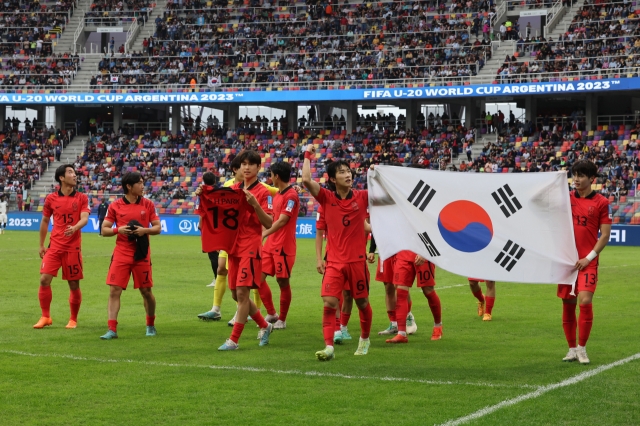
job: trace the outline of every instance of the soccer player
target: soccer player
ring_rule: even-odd
[[[161,222],[151,201],[143,197],[144,191],[144,183],[141,174],[137,172],[128,172],[122,178],[123,197],[116,200],[109,207],[107,215],[103,223],[102,232],[103,237],[110,237],[117,235],[116,244],[109,267],[106,283],[110,288],[108,304],[108,332],[99,338],[106,340],[117,339],[117,319],[120,308],[120,300],[122,291],[127,289],[130,277],[133,276],[134,289],[139,289],[143,299],[146,313],[146,336],[156,336],[155,319],[156,301],[152,291],[153,284],[152,269],[149,241],[149,235],[158,235],[161,231]]]
[[[410,251],[404,250],[396,254],[395,258],[393,282],[397,289],[396,315],[398,326],[398,333],[394,338],[386,340],[387,343],[408,343],[407,334],[407,315],[409,311],[409,304],[408,299],[409,291],[416,279],[418,288],[421,288],[427,300],[434,319],[434,325],[431,340],[440,340],[442,336],[441,307],[440,299],[434,288],[436,284],[435,279],[435,266],[422,257]]]
[[[278,162],[271,165],[270,171],[273,183],[279,190],[273,201],[274,222],[271,227],[263,232],[263,238],[267,237],[263,250],[261,296],[268,314],[265,320],[269,321],[276,318],[274,329],[286,329],[286,320],[292,297],[290,285],[290,279],[296,256],[296,227],[300,204],[298,194],[290,184],[291,172],[291,165],[286,162]],[[280,315],[275,314],[272,300],[270,307],[268,303],[270,298],[262,296],[263,289],[269,289],[266,279],[267,275],[276,277],[280,290]]]
[[[7,202],[4,195],[0,195],[0,235],[2,235],[5,231],[6,233],[7,219],[8,204]]]
[[[563,361],[569,362],[577,360],[582,364],[590,364],[586,351],[586,346],[592,326],[593,318],[592,301],[598,282],[598,275],[599,255],[608,243],[610,235],[612,220],[611,210],[607,198],[592,190],[592,185],[598,174],[598,170],[595,164],[587,160],[579,160],[572,167],[574,189],[570,196],[575,242],[579,258],[575,268],[579,271],[577,279],[573,286],[559,284],[557,294],[563,301],[563,327],[569,350]],[[579,319],[576,318],[576,307],[579,303],[580,313]],[[578,331],[578,343],[576,347],[576,327]]]
[[[214,276],[214,280],[206,287],[215,287],[217,277],[217,273],[219,265],[219,251],[212,251],[207,253],[211,266]],[[205,172],[202,177],[203,184],[213,187],[216,183],[216,179],[215,175],[211,172]],[[207,320],[220,320],[220,315],[216,318],[201,318]],[[202,231],[202,221],[199,221],[198,229]],[[195,212],[199,214],[200,204],[198,204]],[[206,238],[201,232],[201,239]],[[206,313],[201,315],[205,315],[209,314],[209,312]]]
[[[325,361],[335,358],[333,341],[336,310],[339,306],[339,299],[346,282],[360,312],[361,334],[356,355],[367,355],[370,344],[369,337],[372,319],[372,311],[368,301],[369,273],[366,261],[366,237],[363,231],[368,213],[368,191],[352,190],[351,186],[353,178],[349,164],[344,161],[334,161],[327,166],[328,177],[337,189],[333,192],[322,187],[311,178],[310,158],[315,157],[315,146],[310,143],[305,154],[303,169],[303,183],[323,208],[328,229],[327,258],[321,293],[324,302],[323,325],[323,332],[326,348],[315,353],[318,360]]]
[[[58,167],[55,172],[55,179],[60,185],[58,191],[48,195],[45,201],[43,209],[43,215],[40,225],[40,245],[39,252],[41,259],[39,297],[42,315],[33,328],[40,329],[52,325],[50,310],[52,295],[51,284],[53,277],[57,277],[58,271],[62,267],[62,279],[68,281],[70,291],[69,302],[71,315],[66,328],[74,330],[77,326],[77,318],[81,303],[82,297],[79,285],[83,275],[83,266],[81,250],[81,229],[87,224],[90,210],[87,196],[76,191],[77,178],[73,165],[66,164]],[[45,248],[45,244],[49,223],[52,216],[54,221],[49,243],[49,247]]]
[[[478,301],[478,316],[482,317],[483,321],[492,321],[492,311],[495,300],[495,281],[487,280],[483,280],[475,278],[468,278],[471,292]],[[483,295],[482,290],[479,284],[481,282],[486,282],[486,295]]]
[[[225,351],[238,349],[238,343],[249,314],[259,327],[260,347],[269,344],[269,337],[273,329],[273,324],[266,321],[255,304],[249,297],[250,288],[260,288],[262,268],[261,261],[262,239],[262,227],[269,229],[273,225],[272,210],[269,191],[258,181],[257,177],[261,164],[261,157],[256,151],[246,150],[237,155],[241,165],[240,169],[243,175],[243,182],[235,184],[231,188],[244,190],[249,204],[253,207],[253,211],[249,210],[243,216],[238,218],[239,228],[238,234],[233,251],[228,254],[229,270],[229,287],[232,292],[234,300],[238,302],[237,314],[231,335],[217,350]]]

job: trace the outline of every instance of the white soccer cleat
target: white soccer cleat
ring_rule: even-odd
[[[410,311],[407,316],[406,327],[406,331],[408,335],[414,335],[418,328],[413,315]]]
[[[276,313],[275,315],[271,315],[269,314],[265,317],[265,321],[273,324],[277,322],[279,318],[278,314]]]
[[[215,278],[211,283],[206,286],[207,287],[215,287]]]
[[[278,319],[274,325],[274,329],[280,329],[278,330],[286,329],[286,321],[281,321],[283,320]]]
[[[564,362],[572,362],[578,360],[576,349],[577,348],[570,348],[567,354],[562,360]]]
[[[577,346],[576,351],[577,357],[580,364],[585,365],[590,364],[590,361],[587,355],[586,351],[586,347],[582,346]]]
[[[228,326],[229,326],[233,327],[235,323],[237,315],[237,310],[236,312],[231,320],[228,321]]]

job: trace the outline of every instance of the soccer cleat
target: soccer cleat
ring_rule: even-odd
[[[237,310],[236,312],[231,320],[228,321],[228,326],[233,327],[235,323],[237,315]]]
[[[580,364],[585,365],[591,364],[590,363],[590,361],[587,355],[586,351],[586,347],[582,346],[577,346],[576,351],[577,358]]]
[[[206,287],[215,287],[215,278],[210,284],[206,285]]]
[[[273,324],[269,323],[267,328],[263,329],[261,329],[262,335],[260,339],[259,347],[260,346],[265,346],[269,344],[269,337],[274,328]]]
[[[370,346],[370,342],[369,338],[365,339],[360,338],[358,347],[354,355],[359,356],[367,355]]]
[[[343,335],[341,331],[342,330],[338,330],[334,331],[334,339],[333,337],[334,344],[342,344],[343,340]]]
[[[442,327],[441,325],[439,326],[434,326],[431,338],[432,341],[439,340],[442,338]]]
[[[414,335],[418,328],[413,315],[410,311],[407,316],[406,327],[406,331],[408,335]]]
[[[69,320],[68,324],[64,327],[67,329],[73,329],[77,328],[77,322],[72,320]]]
[[[341,326],[342,339],[345,340],[352,340],[352,336],[349,333],[347,327]]]
[[[111,330],[108,330],[107,333],[101,336],[100,335],[100,339],[105,340],[117,339],[118,337],[117,333]]]
[[[408,343],[408,338],[405,336],[398,334],[391,339],[387,339],[386,342],[387,343],[393,344],[402,343]]]
[[[395,327],[391,322],[389,326],[387,329],[386,329],[382,331],[378,332],[378,335],[390,335],[397,334],[398,330],[396,325]]]
[[[578,360],[576,349],[577,348],[570,348],[567,354],[562,360],[564,362],[572,362]]]
[[[316,358],[320,361],[327,361],[331,360],[335,358],[334,352],[334,348],[330,346],[327,346],[326,348],[322,350],[315,353]]]
[[[281,321],[283,320],[278,319],[274,325],[274,329],[278,329],[281,330],[286,329],[286,321]]]
[[[52,324],[52,319],[50,318],[45,317],[41,317],[35,325],[33,325],[33,328],[36,329],[41,329],[47,326],[51,326]]]
[[[219,312],[209,311],[198,315],[198,318],[204,321],[216,321],[221,320],[221,315]]]
[[[147,326],[146,329],[146,336],[156,336],[157,334],[157,332],[155,326]]]
[[[478,306],[478,316],[482,318],[485,313],[485,302],[479,302],[479,301],[477,302]]]
[[[272,324],[278,321],[279,317],[277,313],[274,315],[269,315],[269,314],[265,317],[265,321]]]
[[[219,351],[226,351],[237,350],[239,346],[238,345],[238,344],[234,342],[230,339],[227,339],[224,344],[219,347],[218,350]]]
[[[492,319],[492,314],[486,313],[485,313],[483,317],[483,321],[491,321]]]

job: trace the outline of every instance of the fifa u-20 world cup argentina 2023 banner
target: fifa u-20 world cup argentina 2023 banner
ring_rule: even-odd
[[[640,89],[640,77],[633,78],[560,82],[509,84],[490,84],[459,86],[434,86],[417,84],[410,88],[363,88],[357,83],[350,86],[336,86],[327,90],[305,90],[299,87],[265,88],[253,88],[247,91],[223,88],[213,92],[203,90],[198,92],[180,91],[172,91],[149,93],[119,93],[127,90],[107,89],[74,93],[59,91],[64,93],[34,93],[38,90],[16,90],[17,93],[0,93],[0,104],[110,104],[133,104],[200,103],[224,103],[235,102],[239,103],[300,102],[388,100],[443,98],[450,98],[544,94],[596,93]]]

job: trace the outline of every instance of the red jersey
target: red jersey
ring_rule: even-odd
[[[72,251],[77,252],[81,250],[81,230],[68,237],[63,234],[68,226],[73,226],[79,222],[81,217],[82,212],[90,213],[90,210],[87,196],[74,190],[70,195],[66,196],[60,191],[49,194],[46,198],[43,209],[43,217],[50,218],[53,216],[53,225],[50,237],[49,249],[60,251]]]
[[[222,188],[217,189],[211,186],[205,185],[202,189],[202,193],[199,197],[200,202],[197,212],[201,218],[201,230],[202,250],[207,253],[220,250],[230,251],[235,246],[239,228],[239,218],[244,216],[247,210],[250,206],[246,200],[246,195],[240,189]]]
[[[364,223],[368,215],[368,192],[364,190],[351,190],[345,199],[340,199],[336,192],[321,188],[319,194],[315,197],[323,208],[326,223],[327,243],[327,260],[332,262],[343,263],[359,262],[365,260],[366,246],[367,239],[364,230]]]
[[[572,212],[575,242],[578,253],[580,259],[585,258],[593,249],[598,239],[598,235],[601,224],[612,224],[612,213],[607,198],[593,191],[587,196],[582,199],[576,190],[570,193],[571,208]],[[590,263],[597,265],[598,257]]]
[[[161,220],[156,212],[153,202],[143,197],[139,197],[135,203],[131,203],[123,196],[109,205],[107,215],[105,220],[113,223],[118,227],[127,226],[130,221],[135,220],[139,222],[143,227],[148,228],[153,220]],[[133,258],[133,256],[136,251],[136,241],[130,241],[126,235],[119,234],[117,235],[115,252],[120,256]]]
[[[326,230],[326,222],[324,217],[324,213],[322,207],[323,206],[319,206],[317,211],[316,222],[316,229],[319,230]]]
[[[262,225],[254,209],[249,207],[245,212],[240,221],[240,227],[234,248],[228,254],[239,257],[243,257],[258,258],[261,252],[262,240]],[[262,208],[267,214],[272,215],[273,204],[273,200],[267,188],[257,180],[246,189],[255,197]],[[244,182],[232,185],[232,189],[244,189]]]
[[[263,248],[264,252],[285,256],[296,256],[296,227],[299,210],[299,196],[292,186],[289,186],[281,192],[277,193],[274,198],[273,205],[274,223],[283,215],[290,217],[285,225],[277,231],[269,236]]]

